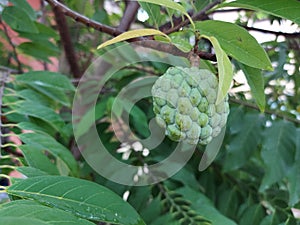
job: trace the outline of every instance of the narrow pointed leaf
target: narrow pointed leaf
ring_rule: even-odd
[[[13,3],[13,5],[25,11],[27,15],[31,18],[32,21],[35,21],[36,19],[36,13],[31,6],[27,1],[19,0],[8,0]]]
[[[25,143],[30,146],[34,146],[32,147],[37,148],[41,151],[47,151],[51,153],[54,156],[64,161],[69,168],[72,174],[76,176],[78,172],[77,162],[76,161],[73,156],[68,149],[59,143],[53,138],[50,136],[44,134],[32,133],[24,133],[20,135],[19,134],[20,139]]]
[[[284,18],[292,21],[298,24],[300,24],[300,19],[299,15],[300,9],[300,2],[296,0],[290,0],[286,1],[282,0],[237,0],[224,5],[222,6],[236,7],[240,7],[253,10],[262,11],[272,15]]]
[[[49,225],[58,225],[56,224],[65,225],[93,225],[94,223],[84,219],[79,218],[72,214],[65,211],[54,208],[47,207],[40,204],[34,201],[26,200],[19,200],[11,202],[1,205],[0,206],[0,218],[4,217],[11,216],[24,219],[28,218],[40,220],[47,223]]]
[[[265,108],[266,100],[264,90],[264,79],[261,70],[239,63],[239,66],[243,71],[247,79],[249,85],[251,89],[251,92],[261,112],[264,112]]]
[[[34,23],[26,12],[22,9],[16,6],[7,6],[9,7],[5,7],[2,13],[2,19],[13,29],[17,31],[21,31],[30,33],[34,33],[37,34],[38,32],[38,30]]]
[[[269,57],[265,51],[253,36],[250,35],[248,31],[241,27],[235,24],[229,23],[228,22],[207,20],[207,21],[196,22],[196,29],[199,30],[201,35],[212,36],[216,38],[219,42],[223,50],[230,56],[234,58],[238,61],[255,68],[269,70],[273,70]]]
[[[152,29],[140,29],[138,30],[134,30],[128,31],[114,38],[99,45],[97,49],[103,48],[116,43],[128,40],[134,38],[146,36],[158,35],[166,37],[169,41],[171,41],[169,37],[165,34],[158,30]]]
[[[15,108],[16,112],[22,115],[35,117],[40,119],[46,122],[58,131],[60,131],[65,125],[65,123],[61,117],[53,110],[52,109],[42,105],[36,103],[31,101],[25,101],[21,103]]]
[[[29,72],[16,77],[16,81],[30,85],[37,85],[43,87],[55,88],[56,89],[66,91],[73,91],[76,89],[75,88],[70,81],[65,75],[58,73],[46,71],[31,71],[33,72]]]
[[[216,104],[218,104],[224,99],[228,92],[230,88],[232,80],[233,80],[233,71],[231,63],[226,53],[225,52],[221,47],[218,41],[215,37],[209,37],[204,35],[201,37],[203,37],[209,40],[212,44],[216,53],[216,54],[218,65],[219,82],[218,93],[217,97]]]
[[[249,160],[253,153],[256,149],[261,140],[261,134],[262,130],[263,118],[257,113],[255,114],[246,114],[245,117],[242,113],[242,120],[237,120],[238,124],[236,124],[240,127],[240,131],[235,134],[232,138],[228,146],[224,166],[224,170],[227,171],[236,170],[244,166]],[[234,119],[237,119],[237,115],[235,115]]]
[[[194,29],[195,27],[195,25],[192,19],[187,12],[185,8],[181,5],[171,0],[139,0],[137,1],[141,2],[145,2],[160,5],[164,7],[165,7],[176,10],[180,12],[186,16],[189,20],[193,27]]]
[[[119,196],[108,189],[95,183],[88,181],[70,177],[52,176],[40,176],[38,177],[29,178],[18,182],[8,188],[7,193],[11,196],[27,199],[31,199],[48,206],[67,211],[82,218],[97,221],[101,221],[115,224],[132,225],[146,225],[135,210]]]
[[[292,207],[293,206],[300,201],[300,181],[299,183],[300,177],[300,133],[300,129],[298,128],[296,132],[296,145],[295,162],[292,169],[291,170],[288,175],[287,178],[289,182],[288,187],[290,193],[289,198],[289,203]]]
[[[17,167],[16,170],[24,175],[24,176],[28,177],[32,177],[43,176],[48,175],[50,174],[36,168],[24,166],[20,167]]]
[[[293,123],[287,121],[281,120],[283,121],[275,121],[272,126],[266,129],[264,136],[261,155],[265,165],[265,174],[260,187],[260,191],[263,191],[271,185],[285,177],[288,173],[294,162],[296,134],[296,129]]]
[[[45,172],[50,175],[59,175],[59,172],[56,166],[50,160],[45,154],[42,150],[37,147],[32,146],[28,145],[22,145],[20,146],[19,146],[24,156],[26,161],[29,166],[33,167]]]

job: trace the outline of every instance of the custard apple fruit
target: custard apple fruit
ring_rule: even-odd
[[[213,73],[208,70],[203,69],[199,69],[195,67],[190,68],[174,67],[170,67],[164,75],[160,76],[152,87],[153,105],[157,123],[162,127],[166,129],[166,134],[171,140],[178,141],[186,141],[190,144],[198,144],[206,145],[221,132],[221,129],[225,126],[229,112],[228,96],[226,96],[222,102],[216,105],[217,94],[218,90],[218,79]]]

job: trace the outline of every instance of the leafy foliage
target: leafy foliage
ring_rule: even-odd
[[[100,0],[90,1],[66,0],[63,13],[59,1],[47,0],[34,7],[24,0],[10,0],[0,2],[0,116],[0,147],[0,224],[12,225],[19,224],[83,224],[166,225],[249,225],[256,224],[261,225],[300,224],[299,217],[295,212],[300,210],[300,74],[299,33],[285,33],[254,28],[263,20],[272,23],[288,21],[299,27],[300,1],[266,0],[203,1],[141,0],[131,2]],[[131,109],[129,105],[114,105],[119,93],[129,84],[137,84],[132,81],[148,81],[143,78],[163,75],[171,65],[161,62],[141,61],[117,71],[105,84],[95,103],[95,109],[88,110],[80,119],[72,113],[73,100],[77,85],[81,82],[71,68],[78,67],[80,76],[99,55],[106,58],[100,68],[106,68],[108,63],[113,61],[111,52],[118,52],[122,59],[139,59],[137,54],[128,47],[126,53],[118,51],[114,46],[125,46],[119,42],[136,40],[140,43],[152,42],[148,47],[190,60],[196,66],[193,57],[196,53],[200,58],[200,67],[219,75],[218,100],[229,94],[230,112],[223,142],[206,148],[199,145],[190,160],[178,173],[166,180],[146,186],[131,186],[114,183],[98,174],[80,154],[81,146],[77,146],[74,136],[87,139],[92,147],[95,141],[88,131],[95,129],[106,150],[115,158],[124,163],[140,167],[136,174],[122,174],[133,179],[145,179],[149,174],[148,167],[165,159],[171,155],[177,144],[166,137],[160,144],[157,136],[151,136],[154,115],[151,98],[142,99]],[[271,41],[261,43],[252,35],[251,30],[276,35]],[[230,22],[214,20],[216,14],[226,15],[227,7],[237,15],[237,19]],[[88,96],[94,96],[100,80],[85,80]],[[204,155],[210,164],[220,145],[220,152],[210,166],[202,172],[199,163]],[[152,149],[147,149],[147,140],[137,141],[132,136],[146,138],[150,137]],[[118,139],[116,135],[120,133],[128,137],[129,143]],[[131,90],[131,95],[136,98],[145,88],[135,92]],[[129,128],[124,125],[125,115],[129,115]],[[106,169],[108,161],[103,157],[101,168]],[[81,119],[74,132],[72,122]],[[112,124],[118,121],[118,129],[114,132]],[[85,99],[88,107],[93,97]],[[155,58],[165,57],[163,53],[158,53]],[[13,177],[13,173],[19,172],[19,178]],[[151,174],[153,180],[161,174]],[[66,19],[71,16],[75,21]],[[131,131],[135,135],[127,135]]]

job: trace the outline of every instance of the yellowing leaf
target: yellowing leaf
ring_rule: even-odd
[[[165,34],[158,30],[152,29],[140,29],[138,30],[134,30],[128,31],[114,38],[99,45],[97,49],[103,48],[108,46],[119,42],[128,40],[134,38],[145,36],[157,35],[166,37],[169,41],[171,41],[169,37]]]
[[[203,37],[209,40],[212,44],[214,48],[216,54],[218,65],[219,81],[218,94],[216,102],[216,104],[219,104],[225,97],[230,88],[231,83],[233,79],[233,71],[231,63],[227,55],[223,49],[221,47],[218,41],[215,37],[210,37],[202,35],[201,37]]]

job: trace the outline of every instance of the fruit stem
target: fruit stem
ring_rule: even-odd
[[[190,62],[192,67],[194,67],[199,68],[200,64],[200,57],[196,54],[194,52],[190,52],[188,58]]]

